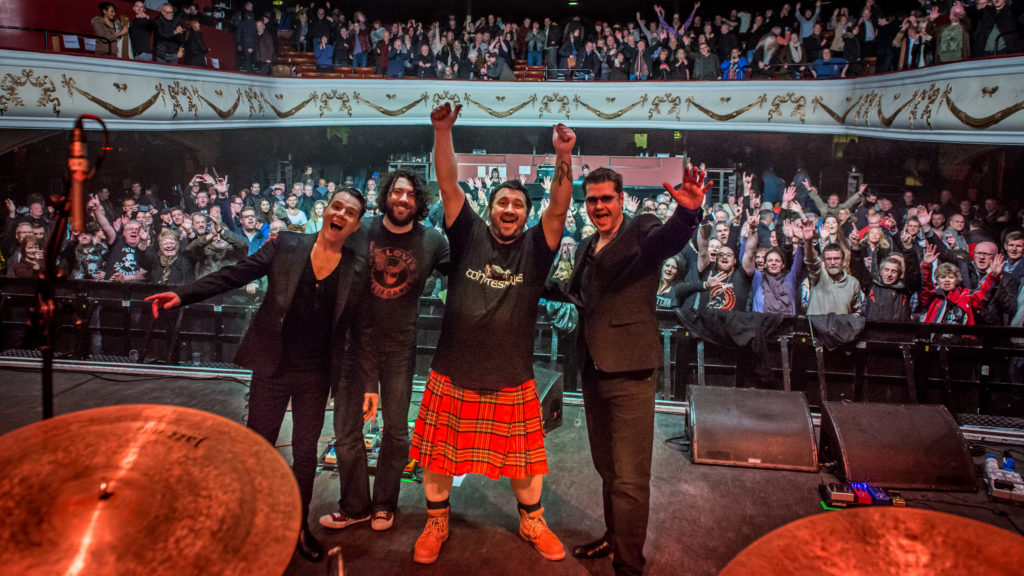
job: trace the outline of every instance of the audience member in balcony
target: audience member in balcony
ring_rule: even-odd
[[[411,65],[414,70],[417,78],[437,78],[437,63],[432,53],[428,44],[421,44],[416,54],[409,59]],[[400,65],[404,67],[404,62],[400,60]],[[402,58],[399,52],[398,59]],[[402,42],[399,38],[397,41]]]
[[[549,18],[545,18],[542,32],[545,39],[544,50],[545,64],[548,70],[548,77],[554,79],[555,71],[558,67],[558,52],[560,48],[562,39],[562,34],[560,26]]]
[[[131,49],[133,59],[143,61],[153,61],[152,47],[153,39],[153,23],[146,11],[145,5],[142,0],[138,0],[133,3],[133,18],[129,26],[128,33]]]
[[[728,60],[721,63],[720,67],[721,71],[721,78],[724,80],[741,80],[745,79],[749,67],[747,59],[740,54],[740,48],[733,48]]]
[[[861,46],[858,37],[860,29],[859,25],[855,25],[845,32],[843,57],[848,63],[848,67],[846,73],[846,77],[855,77],[860,75],[860,64],[862,56]]]
[[[836,78],[842,78],[846,76],[848,65],[847,61],[842,58],[832,56],[832,52],[829,47],[823,48],[821,57],[811,63],[811,71],[814,77],[819,79]]]
[[[595,43],[591,40],[584,42],[584,48],[582,52],[577,55],[577,61],[574,79],[581,81],[592,81],[596,79],[596,75],[600,72],[599,60],[595,48]],[[667,79],[671,72],[671,65],[666,55],[665,59],[666,69],[666,77],[661,79]]]
[[[721,77],[721,68],[718,58],[712,52],[709,45],[705,42],[700,42],[696,53],[690,52],[690,58],[693,62],[693,66],[691,78],[695,80],[715,80]]]
[[[797,2],[795,6],[794,17],[799,24],[799,39],[802,40],[812,35],[815,24],[817,23],[820,15],[821,1],[817,0],[813,12],[808,7],[801,15],[801,3]]]
[[[326,36],[330,38],[332,34],[332,30],[334,26],[333,17],[327,13],[324,7],[317,7],[315,14],[309,21],[309,30],[308,37],[313,39],[315,42],[319,42],[322,37]]]
[[[203,67],[207,67],[207,58],[206,54],[210,51],[204,41],[200,27],[200,20],[196,17],[190,17],[187,23],[187,27],[184,38],[184,59],[183,63],[190,66]]]
[[[98,37],[96,42],[95,51],[96,55],[119,56],[118,49],[120,39],[128,33],[128,28],[121,29],[117,19],[115,6],[109,2],[101,2],[99,6],[100,15],[92,18],[91,23],[94,35]]]
[[[903,21],[902,27],[892,44],[893,48],[898,51],[897,70],[925,67],[931,65],[933,56],[933,38],[934,22],[927,18],[918,19],[916,15],[912,14]]]
[[[353,40],[348,27],[344,25],[340,25],[335,29],[334,40],[334,63],[335,69],[342,68],[347,70],[351,70],[353,57],[352,52],[352,46]]]
[[[308,16],[305,10],[299,10],[296,17],[292,38],[294,45],[296,51],[302,52],[306,52],[310,51],[312,42],[311,29]]]
[[[314,49],[316,60],[315,72],[334,72],[334,45],[330,43],[328,35],[322,35],[319,39]]]
[[[534,21],[525,36],[525,45],[527,52],[527,62],[529,66],[540,66],[544,64],[542,58],[545,45],[545,35],[541,29],[541,25],[539,21]]]
[[[630,78],[631,81],[646,81],[650,75],[653,63],[647,47],[646,41],[642,39],[636,42],[636,47],[635,52],[632,58]],[[620,48],[625,52],[625,48]],[[628,51],[626,56],[629,57]]]
[[[265,24],[261,20],[256,22],[257,39],[254,54],[254,62],[258,68],[256,72],[263,75],[269,75],[271,71],[271,65],[275,54],[274,49],[274,40],[266,31]]]
[[[1018,22],[1013,13],[1010,2],[1006,0],[978,0],[971,20],[977,23],[972,39],[972,56],[979,57],[1001,54],[1014,54],[1024,51],[1024,42],[1019,31]]]
[[[803,51],[806,61],[813,62],[821,57],[825,41],[822,35],[823,28],[821,22],[813,24],[812,35],[805,37],[802,41],[802,45]]]
[[[488,52],[486,56],[486,65],[482,77],[484,79],[510,81],[515,80],[515,76],[512,70],[503,59],[499,58],[497,54],[493,52]]]
[[[154,27],[155,37],[154,60],[159,62],[176,64],[183,53],[182,45],[184,34],[184,29],[175,18],[174,7],[168,3],[162,6]]]

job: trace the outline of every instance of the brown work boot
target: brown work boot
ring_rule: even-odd
[[[528,513],[520,509],[521,520],[519,532],[520,536],[532,544],[541,555],[546,559],[554,561],[565,559],[565,553],[563,545],[548,527],[543,517],[543,508],[532,513]]]
[[[420,564],[432,564],[438,557],[443,543],[447,541],[449,534],[449,508],[435,510],[427,509],[428,517],[424,530],[415,543],[413,561]]]

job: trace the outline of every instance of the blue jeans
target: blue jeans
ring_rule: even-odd
[[[250,390],[247,425],[273,445],[276,444],[288,405],[291,399],[293,424],[292,437],[293,472],[299,487],[303,510],[302,520],[305,526],[312,497],[318,457],[317,450],[321,431],[323,427],[330,384],[327,373],[282,374],[278,373],[270,377],[254,372]]]
[[[367,52],[361,52],[353,56],[353,67],[366,67],[367,63]]]
[[[367,378],[378,381],[380,388],[380,404],[383,420],[383,432],[373,490],[372,499],[370,495],[366,453],[363,441],[362,407],[366,387],[364,382],[346,378],[349,382],[340,386],[335,392],[335,410],[334,427],[337,440],[335,446],[340,483],[339,510],[349,517],[363,517],[371,511],[385,510],[393,512],[397,509],[402,473],[408,461],[409,447],[408,421],[416,351],[414,343],[399,350],[376,350]]]
[[[586,414],[588,435],[593,463],[602,480],[602,496],[606,529],[605,538],[612,544],[613,564],[616,574],[641,574],[645,563],[643,554],[649,514],[651,464],[652,460],[656,384],[653,370],[630,373],[606,373],[597,371],[587,353],[582,372],[582,392]]]
[[[527,54],[527,62],[529,66],[538,66],[542,65],[542,52],[538,50],[530,50]]]

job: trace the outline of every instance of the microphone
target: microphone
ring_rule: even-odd
[[[89,163],[86,157],[86,144],[82,116],[76,120],[73,132],[68,162],[69,178],[70,182],[68,200],[70,207],[70,215],[72,231],[82,233],[87,232],[86,221],[86,184],[89,179]]]

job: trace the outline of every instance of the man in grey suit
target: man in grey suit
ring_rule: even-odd
[[[663,225],[653,213],[624,218],[622,176],[606,167],[590,172],[583,180],[586,210],[597,231],[582,242],[577,251],[568,295],[580,309],[580,334],[578,341],[584,403],[593,462],[601,478],[606,532],[599,540],[574,548],[573,554],[579,558],[597,558],[612,554],[616,575],[641,575],[644,565],[643,551],[648,523],[655,398],[655,370],[662,362],[656,311],[656,294],[662,262],[681,251],[701,221],[704,196],[712,182],[705,183],[706,173],[687,167],[681,188],[664,185],[680,206]]]

